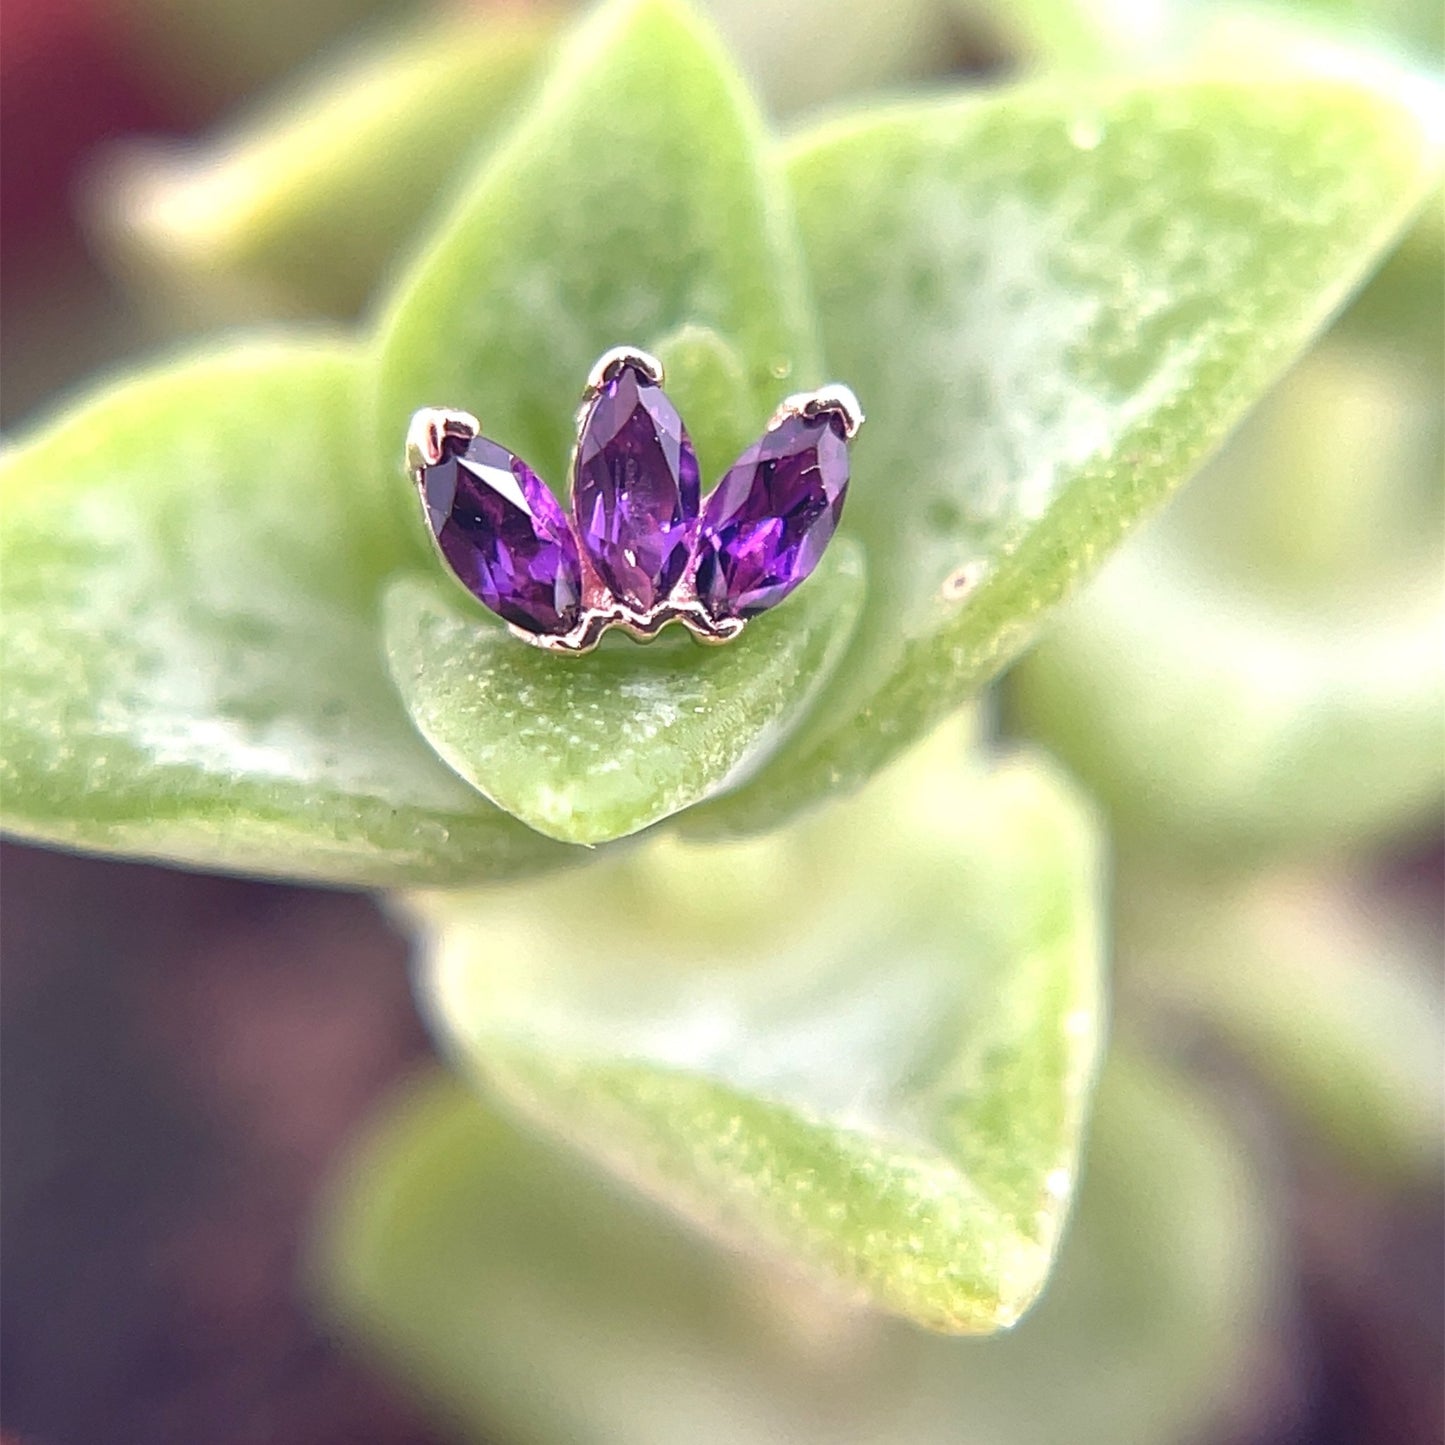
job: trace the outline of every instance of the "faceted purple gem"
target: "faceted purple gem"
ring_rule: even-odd
[[[545,485],[523,461],[496,443],[479,436],[467,443],[448,438],[442,462],[423,470],[423,487],[426,511],[444,557],[467,588],[495,613],[531,633],[549,634],[566,632],[577,619],[582,586],[577,548],[561,506]]]
[[[838,523],[849,479],[849,462],[842,417],[826,412],[812,419],[791,415],[744,452],[708,498],[703,511],[698,545],[697,592],[714,616],[751,617],[777,604],[813,572]]]
[[[645,612],[667,598],[684,572],[696,533],[700,478],[695,453],[678,413],[663,391],[632,367],[624,364],[604,386],[589,408],[581,431],[573,488],[573,506],[579,540],[604,582],[618,597]]]

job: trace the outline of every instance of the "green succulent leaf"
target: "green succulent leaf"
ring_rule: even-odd
[[[778,399],[779,377],[814,377],[815,351],[802,263],[781,179],[765,147],[761,121],[716,40],[678,0],[615,0],[578,29],[550,77],[538,104],[464,191],[453,214],[402,281],[381,333],[379,423],[383,447],[394,447],[414,409],[430,404],[475,410],[489,433],[521,455],[556,488],[564,488],[578,397],[592,364],[616,344],[647,345],[688,325],[710,328],[740,355],[758,430]]]
[[[1022,759],[983,776],[964,771],[955,739],[947,756],[920,758],[852,808],[761,843],[698,846],[667,838],[560,887],[523,887],[496,898],[437,897],[420,904],[429,937],[424,979],[434,1015],[463,1062],[489,1087],[705,1225],[937,1330],[984,1334],[1015,1322],[1044,1284],[1068,1204],[1098,1040],[1100,978],[1095,839],[1078,802],[1049,770]]]
[[[454,1080],[432,1075],[393,1100],[339,1177],[318,1225],[312,1270],[327,1313],[467,1439],[567,1440],[578,1445],[668,1445],[694,1438],[721,1445],[875,1445],[882,1440],[934,1445],[983,1440],[997,1445],[1153,1445],[1199,1433],[1245,1387],[1265,1328],[1269,1223],[1261,1184],[1210,1101],[1135,1058],[1113,1060],[1103,1081],[1078,1208],[1046,1297],[1008,1336],[984,1341],[941,1338],[833,1300],[701,1240],[648,1203],[610,1187],[581,1161],[485,1109]]]
[[[171,301],[178,286],[213,313],[252,319],[259,313],[354,316],[467,158],[484,149],[516,114],[554,30],[551,20],[512,12],[454,16],[377,40],[306,78],[198,152],[154,142],[133,142],[117,153],[105,175],[96,219],[123,268],[163,279]]]
[[[198,865],[355,884],[462,881],[534,871],[573,857],[490,805],[447,770],[415,733],[385,672],[372,604],[379,579],[397,559],[352,501],[359,362],[348,345],[321,339],[247,343],[157,368],[89,397],[8,450],[0,464],[0,607],[5,623],[0,648],[0,784],[6,829],[35,840]]]
[[[1108,804],[1119,827],[1133,836],[1169,843],[1178,852],[1246,865],[1272,853],[1331,852],[1359,841],[1430,823],[1445,789],[1440,720],[1445,713],[1445,637],[1436,585],[1425,583],[1392,597],[1389,615],[1342,618],[1325,609],[1314,615],[1241,593],[1162,536],[1121,555],[1063,617],[1014,682],[1010,700],[1016,722],[1058,750]]]
[[[1440,256],[1434,274],[1416,293],[1416,302],[1433,314],[1435,335],[1417,349],[1387,352],[1362,344],[1351,313],[1267,401],[1167,515],[1058,614],[1050,630],[1009,680],[1009,711],[1014,724],[1061,755],[1109,808],[1116,831],[1132,842],[1239,869],[1270,855],[1322,854],[1431,823],[1445,789],[1440,720],[1445,713],[1445,611],[1441,604],[1442,538],[1437,524],[1442,466]],[[1373,285],[1360,305],[1374,311]]]
[[[207,315],[254,322],[258,315],[354,317],[425,229],[437,204],[451,193],[484,149],[520,115],[557,28],[554,13],[504,4],[475,6],[415,25],[386,27],[350,50],[326,53],[325,61],[191,150],[156,141],[128,141],[106,152],[91,208],[92,224],[123,277],[171,309],[179,297]],[[774,115],[791,112],[847,92],[934,74],[950,59],[950,19],[935,0],[907,0],[881,11],[873,0],[807,0],[781,9],[773,0],[724,0],[706,6]],[[144,60],[151,63],[183,12],[148,37]],[[170,82],[187,68],[171,66],[164,78]]]
[[[522,455],[561,492],[566,489],[577,395],[602,351],[623,343],[657,346],[677,369],[677,401],[695,425],[709,480],[721,474],[774,408],[787,376],[817,378],[802,265],[781,183],[765,147],[759,119],[713,37],[673,0],[619,0],[580,28],[533,113],[464,193],[455,213],[403,283],[381,333],[379,398],[382,438],[400,437],[414,408],[432,404],[476,408],[488,433]],[[636,830],[709,794],[791,727],[840,653],[856,613],[857,564],[849,560],[802,600],[750,629],[748,641],[709,658],[678,648],[651,653],[623,645],[583,662],[520,653],[502,634],[446,621],[413,590],[393,593],[389,641],[394,671],[420,728],[463,775],[541,830],[579,842],[599,842]]]
[[[9,772],[7,815],[30,837],[352,882],[453,881],[545,866],[571,856],[507,818],[437,760],[422,733],[463,776],[559,837],[603,842],[678,812],[702,833],[756,830],[837,788],[856,785],[989,680],[1029,640],[1035,623],[1227,430],[1384,246],[1424,187],[1432,160],[1423,122],[1381,79],[1175,80],[1006,91],[836,121],[777,154],[715,40],[679,0],[613,0],[580,26],[537,104],[483,164],[399,287],[365,365],[333,348],[329,372],[300,340],[277,362],[214,359],[144,379],[18,449],[5,465],[17,501],[7,536]],[[501,650],[499,630],[475,611],[433,608],[442,584],[421,511],[395,464],[410,412],[425,404],[465,407],[563,489],[578,388],[599,352],[624,341],[663,350],[713,477],[760,427],[782,392],[824,381],[812,317],[816,288],[831,374],[859,390],[871,418],[857,444],[847,527],[867,567],[840,537],[831,568],[725,655],[614,646],[582,664]],[[299,175],[315,160],[342,191],[356,170],[327,163],[340,113],[373,124],[356,91],[318,104],[315,156],[257,134],[249,141],[288,165],[248,170],[251,214],[294,238]],[[386,647],[411,714],[385,677],[379,599],[388,578],[431,567],[431,590],[400,582],[389,592]],[[44,515],[62,475],[91,479],[84,506]],[[451,87],[476,55],[428,53],[415,62]],[[462,676],[510,689],[505,707],[482,707]],[[185,692],[167,670],[181,657],[203,682]],[[634,745],[661,728],[667,747]]]
[[[1426,122],[1403,102],[1362,80],[1274,75],[1266,81],[1183,80],[1030,87],[840,120],[795,141],[788,154],[832,372],[855,387],[870,417],[857,442],[847,525],[868,547],[869,594],[855,643],[813,716],[751,788],[693,818],[698,827],[758,827],[838,785],[854,784],[996,674],[1029,640],[1039,619],[1150,509],[1190,473],[1319,327],[1422,199],[1436,158]]]
[[[704,478],[719,478],[759,433],[745,362],[738,352],[712,329],[689,322],[648,348],[665,365],[667,392],[685,418]]]
[[[591,845],[631,834],[704,798],[753,765],[758,749],[768,749],[810,700],[845,646],[864,588],[858,549],[840,545],[805,590],[787,607],[754,620],[739,639],[724,647],[699,647],[679,632],[642,650],[620,637],[583,658],[563,658],[521,645],[500,626],[486,624],[447,584],[408,576],[391,585],[384,606],[386,653],[401,696],[422,734],[454,769],[493,801],[540,832],[565,842]]]
[[[1182,31],[1195,16],[1194,7],[1171,0],[1023,0],[982,8],[973,0],[951,0],[962,24],[972,27],[993,27],[995,41],[1001,35],[1015,61],[1040,70],[1091,73],[1141,67],[1158,61],[1178,47]]]
[[[125,46],[125,61],[150,94],[166,98],[180,114],[211,113],[219,100],[229,101],[246,97],[306,61],[357,24],[375,20],[392,7],[387,0],[312,0],[300,6],[293,0],[215,0],[199,9],[186,0],[133,0],[108,35],[112,44]]]
[[[735,55],[743,72],[759,91],[771,116],[791,115],[846,97],[938,78],[956,68],[961,46],[956,19],[939,0],[892,0],[885,6],[874,0],[758,0],[703,0],[702,8],[710,14]]]

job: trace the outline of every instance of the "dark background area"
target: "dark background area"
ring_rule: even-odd
[[[409,994],[405,944],[367,897],[87,859],[7,844],[0,849],[0,1409],[7,1445],[232,1445],[418,1445],[436,1439],[415,1407],[322,1335],[301,1300],[295,1270],[309,1202],[333,1157],[381,1094],[431,1055]],[[158,87],[113,6],[84,0],[8,0],[0,10],[0,415],[7,430],[64,387],[157,340],[152,324],[97,265],[77,220],[76,195],[97,144],[129,132],[192,135],[214,122],[237,98],[225,89],[201,96]]]
[[[3,1009],[0,1013],[4,1193],[0,1330],[5,1427],[37,1442],[273,1442],[401,1445],[433,1439],[409,1407],[317,1332],[297,1294],[296,1263],[308,1205],[336,1151],[382,1092],[429,1053],[407,989],[405,947],[366,898],[95,861],[10,846],[3,851]]]

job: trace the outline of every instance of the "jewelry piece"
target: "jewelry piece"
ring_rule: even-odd
[[[525,461],[483,435],[479,421],[467,412],[425,407],[412,417],[406,440],[406,467],[419,492],[440,555],[459,582],[527,643],[557,652],[582,653],[593,649],[607,629],[618,626],[640,641],[652,640],[667,623],[679,621],[701,642],[720,643],[738,636],[749,619],[779,603],[813,572],[838,523],[849,481],[848,445],[865,419],[851,390],[838,384],[784,399],[759,440],[746,449],[704,501],[700,498],[698,461],[683,422],[663,390],[663,369],[659,360],[635,348],[617,347],[604,354],[587,378],[570,469],[571,517]]]

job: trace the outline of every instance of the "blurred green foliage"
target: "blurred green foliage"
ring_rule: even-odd
[[[1202,857],[1247,862],[1285,855],[1331,853],[1435,818],[1445,783],[1445,637],[1440,600],[1445,540],[1438,522],[1445,447],[1439,400],[1445,384],[1445,261],[1439,226],[1426,223],[1410,235],[1407,253],[1365,291],[1318,348],[1296,368],[1173,508],[1071,605],[1013,680],[1009,697],[1018,726],[1052,746],[1109,803],[1116,830]],[[1379,325],[1401,290],[1417,311],[1409,328]]]
[[[958,773],[961,740],[950,730],[863,796],[797,828],[726,848],[661,840],[586,872],[503,893],[443,894],[421,903],[425,997],[455,1054],[495,1092],[699,1222],[914,1320],[949,1332],[986,1333],[1016,1321],[1044,1284],[1077,1171],[1079,1138],[1099,1044],[1101,1000],[1098,859],[1093,821],[1063,782],[1023,757],[976,776]]]
[[[348,330],[211,344],[64,408],[5,455],[3,777],[6,826],[71,846],[336,882],[429,889],[396,902],[419,939],[419,993],[440,1040],[486,1102],[438,1080],[400,1102],[363,1146],[318,1229],[316,1286],[332,1310],[469,1433],[543,1440],[1165,1442],[1195,1437],[1238,1384],[1269,1320],[1274,1214],[1250,1151],[1197,1084],[1150,1060],[1192,1037],[1218,1042],[1351,1168],[1395,1179],[1439,1168],[1441,1057],[1430,943],[1359,899],[1358,849],[1430,824],[1444,789],[1440,510],[1443,220],[1434,207],[1328,332],[1226,444],[1226,437],[1393,247],[1440,172],[1437,19],[1415,5],[1334,4],[1317,14],[1205,4],[793,4],[719,0],[711,9],[772,116],[974,62],[1023,79],[837,113],[777,142],[719,38],[680,2],[617,0],[584,21],[483,10],[376,35],[193,155],[129,146],[98,191],[97,231],[173,319],[332,317]],[[622,340],[660,351],[711,480],[787,391],[839,376],[865,400],[845,536],[807,591],[721,652],[622,643],[572,665],[519,648],[432,569],[421,517],[392,465],[407,414],[423,403],[468,406],[561,487],[575,393],[597,353]],[[989,685],[1041,633],[997,709],[1013,759],[945,730],[849,802],[797,814],[867,780]],[[1015,1323],[1043,1287],[1082,1171],[1078,1215],[1045,1298],[1005,1340],[947,1340],[906,1325],[977,1334]],[[1126,532],[1212,455],[1197,483],[1082,590]],[[1123,1035],[1083,1143],[1103,1016]],[[1105,1007],[1099,957],[1111,900],[1119,986]],[[1098,811],[1039,753],[1065,759]]]
[[[1104,1077],[1088,1167],[1068,1245],[1045,1299],[1011,1335],[985,1341],[933,1337],[836,1299],[745,1254],[720,1250],[686,1231],[654,1204],[606,1182],[567,1153],[478,1103],[450,1081],[427,1079],[396,1100],[352,1158],[320,1223],[319,1289],[363,1344],[421,1389],[463,1436],[588,1445],[667,1445],[695,1435],[714,1445],[869,1445],[881,1441],[952,1445],[960,1439],[1033,1445],[1150,1445],[1196,1437],[1240,1378],[1269,1315],[1269,1239],[1259,1186],[1214,1106],[1190,1086],[1122,1054]]]
[[[524,98],[552,33],[548,19],[517,11],[486,25],[461,24],[454,17],[398,29],[353,50],[340,72],[279,94],[198,155],[181,146],[131,140],[117,150],[101,183],[96,205],[111,214],[117,262],[173,310],[189,304],[218,319],[300,315],[349,315],[360,305],[436,203],[444,180],[471,155],[484,150]]]
[[[565,851],[487,803],[418,742],[385,670],[370,601],[397,547],[356,505],[358,357],[349,343],[300,337],[212,350],[105,389],[72,409],[5,463],[2,791],[7,827],[60,844],[294,877],[376,885],[494,876],[555,866]]]

